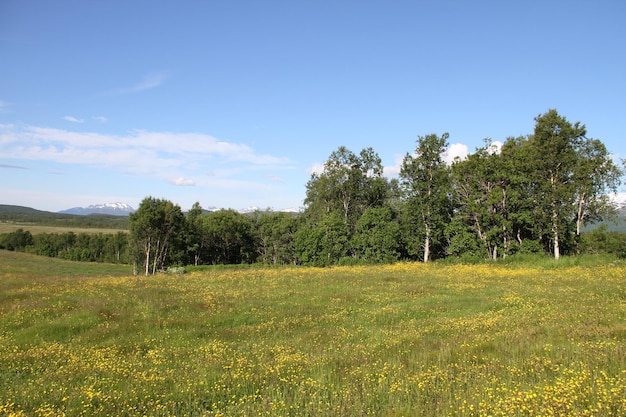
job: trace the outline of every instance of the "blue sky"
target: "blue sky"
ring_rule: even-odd
[[[481,146],[485,137],[500,142],[507,137],[533,133],[534,117],[554,107],[569,120],[585,123],[589,137],[600,138],[616,158],[626,158],[626,3],[621,0],[577,1],[239,1],[57,1],[1,0],[0,10],[0,204],[23,205],[50,211],[117,201],[137,207],[145,195],[172,200],[186,210],[197,200],[204,207],[301,208],[310,175],[342,144],[355,153],[370,146],[381,156],[389,177],[397,173],[401,157],[414,150],[418,135],[450,133],[451,154],[462,154]]]

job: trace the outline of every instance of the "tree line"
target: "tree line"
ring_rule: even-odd
[[[415,151],[404,157],[398,179],[384,178],[381,159],[372,148],[363,149],[357,154],[341,146],[329,156],[321,173],[313,174],[307,184],[303,212],[296,216],[280,213],[259,212],[251,216],[241,215],[231,210],[223,210],[205,215],[197,202],[186,216],[173,202],[147,197],[130,219],[131,254],[138,271],[149,274],[173,264],[287,263],[323,266],[347,263],[369,263],[411,260],[427,261],[451,256],[473,258],[503,258],[516,253],[551,253],[556,260],[562,255],[598,250],[582,239],[582,227],[590,222],[609,218],[616,213],[607,193],[616,190],[623,174],[600,140],[587,138],[585,125],[570,122],[554,109],[536,117],[534,132],[527,137],[509,137],[499,149],[489,140],[465,159],[446,164],[442,156],[448,146],[448,134],[418,137]]]
[[[129,247],[129,234],[121,231],[113,234],[93,233],[75,233],[70,231],[61,233],[39,233],[34,235],[29,231],[20,228],[12,232],[0,234],[0,248],[12,251],[21,251],[43,256],[54,257],[75,261],[98,262],[129,264],[131,263]]]
[[[222,209],[207,214],[197,202],[186,214],[176,203],[147,196],[129,219],[129,234],[115,235],[127,245],[109,242],[101,252],[83,249],[98,245],[77,234],[73,242],[83,241],[80,249],[42,243],[46,238],[34,236],[31,250],[51,256],[73,256],[100,260],[113,258],[133,264],[136,273],[153,274],[174,265],[207,265],[253,263],[326,266],[341,264],[394,262],[400,260],[423,261],[453,257],[469,259],[498,259],[521,253],[547,253],[557,259],[564,254],[611,252],[623,256],[625,236],[603,230],[582,234],[585,224],[608,219],[617,213],[607,194],[618,189],[623,173],[600,140],[588,138],[585,126],[579,122],[571,123],[554,109],[535,117],[535,132],[523,137],[510,137],[499,147],[489,140],[467,158],[448,164],[442,158],[448,147],[449,134],[419,136],[414,151],[405,155],[397,178],[389,179],[384,176],[381,159],[371,147],[355,153],[343,146],[332,152],[320,173],[314,173],[307,183],[303,211],[296,215],[281,212],[259,211],[250,215]]]

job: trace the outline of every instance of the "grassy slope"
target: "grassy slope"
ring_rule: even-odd
[[[64,226],[54,226],[17,222],[0,222],[0,234],[5,233],[10,233],[20,229],[28,231],[33,235],[43,233],[54,233],[61,234],[66,232],[95,234],[99,233],[108,234],[114,234],[118,232],[128,232],[128,230],[122,229],[88,227]]]
[[[110,265],[110,276],[96,266],[61,261],[48,265],[49,259],[0,251],[0,413],[91,415],[423,415],[624,415],[626,411],[626,272],[623,264],[534,268],[511,265],[436,265],[404,264],[376,267],[248,269],[211,269],[178,276],[132,277]]]
[[[0,233],[4,233],[11,232],[19,228],[31,231],[32,234],[45,232],[52,233],[61,233],[69,231],[73,231],[77,233],[84,231],[88,233],[114,233],[121,230],[127,230],[129,221],[128,217],[96,214],[84,216],[43,211],[38,210],[27,207],[0,204]]]

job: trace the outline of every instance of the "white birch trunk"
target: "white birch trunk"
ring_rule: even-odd
[[[555,260],[559,260],[560,258],[559,234],[557,220],[558,222],[558,216],[556,210],[553,213],[553,223],[552,227],[554,242],[554,256]]]
[[[579,201],[578,207],[577,222],[577,236],[580,236],[581,232],[582,225],[583,209],[584,204],[585,200],[585,194],[583,193]]]
[[[425,263],[429,261],[430,251],[430,228],[428,224],[425,224],[426,228],[426,235],[424,245],[424,261]]]
[[[148,276],[149,274],[149,269],[150,261],[149,263],[150,257],[150,239],[149,237],[146,245],[145,248],[146,255],[145,264],[145,275]]]

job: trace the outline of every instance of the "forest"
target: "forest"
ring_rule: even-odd
[[[296,215],[262,210],[249,215],[226,209],[206,213],[198,202],[186,213],[174,202],[149,196],[129,218],[129,232],[113,234],[32,234],[23,230],[0,235],[0,247],[75,260],[116,262],[132,264],[136,273],[153,274],[173,266],[258,263],[279,265],[290,264],[321,266],[348,264],[390,263],[398,261],[428,261],[447,258],[467,260],[502,259],[519,253],[545,253],[555,257],[587,253],[610,253],[624,258],[626,236],[601,228],[585,234],[583,226],[616,217],[617,209],[608,197],[621,183],[624,162],[618,167],[601,140],[588,138],[585,126],[579,122],[571,123],[554,109],[535,117],[535,131],[527,136],[507,138],[501,147],[488,140],[465,159],[446,164],[442,156],[448,146],[448,134],[419,136],[414,151],[405,155],[398,178],[388,179],[383,174],[382,161],[373,148],[365,148],[356,153],[342,146],[331,153],[321,173],[313,173],[307,184],[303,211]]]

